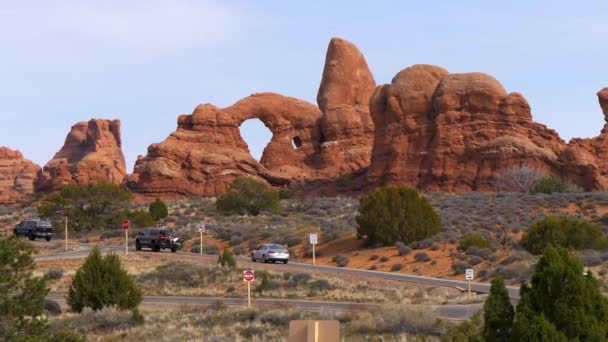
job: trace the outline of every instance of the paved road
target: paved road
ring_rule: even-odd
[[[302,263],[291,262],[286,265],[281,265],[281,267],[304,271],[313,272],[317,271],[362,277],[393,280],[445,287],[450,287],[457,288],[463,291],[467,289],[467,281],[462,281],[396,273],[339,267],[306,264]],[[48,260],[64,258],[80,258],[86,256],[95,245],[91,244],[78,243],[79,250],[36,257],[36,260]],[[471,290],[478,293],[489,293],[490,288],[490,284],[471,282]],[[97,246],[104,252],[124,253],[124,247],[116,246]],[[510,297],[513,302],[519,301],[519,287],[509,286],[507,288]],[[240,265],[246,265],[252,267],[257,264],[251,262],[248,258],[239,258]],[[197,256],[197,254],[182,252],[177,253],[192,256]],[[202,258],[216,258],[216,256],[199,256]]]
[[[336,302],[284,299],[272,299],[264,298],[262,299],[252,299],[252,306],[256,307],[261,306],[268,307],[285,305],[303,310],[318,311],[345,312],[367,310],[380,306],[380,304],[362,303]],[[247,306],[247,298],[198,297],[165,296],[144,296],[142,305],[156,305],[156,307],[166,307],[169,305],[198,305],[205,306],[220,301],[226,305],[231,306]],[[471,304],[467,305],[408,305],[412,307],[425,308],[430,309],[433,314],[438,317],[451,320],[464,320],[468,318],[481,308],[481,304]],[[63,303],[65,302],[65,295],[59,294],[49,294],[46,298]]]

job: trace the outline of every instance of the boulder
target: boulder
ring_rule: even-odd
[[[24,201],[34,192],[34,185],[37,175],[40,170],[39,166],[29,160],[24,158],[21,152],[13,150],[7,147],[0,147],[0,205],[15,204]]]

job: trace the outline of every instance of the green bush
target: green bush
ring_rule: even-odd
[[[114,184],[106,182],[102,182],[94,184],[82,185],[72,184],[68,185],[59,191],[55,192],[48,196],[47,200],[38,207],[39,216],[44,219],[52,220],[56,226],[60,226],[65,216],[69,218],[69,228],[77,231],[99,229],[119,229],[121,221],[128,217],[129,212],[125,209],[132,198],[132,195]]]
[[[168,211],[167,207],[163,201],[159,198],[155,198],[157,199],[149,205],[149,214],[150,212],[152,218],[156,221],[167,218],[168,216]]]
[[[506,342],[511,341],[513,320],[514,318],[514,309],[510,301],[509,295],[504,280],[499,276],[492,280],[490,293],[485,302],[483,307],[484,319],[484,323],[483,336],[485,341],[490,342]]]
[[[95,312],[107,306],[114,306],[121,310],[134,310],[141,302],[143,297],[141,291],[136,285],[133,278],[123,269],[118,256],[114,254],[110,254],[103,256],[97,247],[89,255],[82,266],[76,273],[68,294],[67,303],[73,311],[80,312],[86,307],[92,308]]]
[[[440,219],[425,197],[419,196],[415,189],[388,187],[373,191],[364,196],[360,200],[359,212],[356,219],[358,225],[357,232],[358,237],[365,237],[368,244],[380,243],[386,245],[392,245],[398,241],[408,244],[414,241],[425,239],[440,232]]]
[[[129,212],[126,216],[130,221],[133,228],[144,228],[154,226],[156,225],[156,222],[150,213],[146,211],[142,210],[136,210]]]
[[[521,239],[520,244],[531,253],[540,255],[549,244],[576,250],[589,249],[604,250],[608,249],[608,241],[604,236],[601,229],[598,225],[584,220],[580,220],[570,216],[547,216],[542,220],[534,223],[528,232]]]
[[[222,266],[223,267],[227,267],[231,269],[235,269],[237,265],[236,260],[233,253],[228,249],[223,249],[223,253],[218,256],[218,264]]]
[[[255,216],[259,215],[262,211],[267,211],[273,213],[278,213],[280,208],[280,200],[279,193],[273,189],[269,189],[266,184],[255,180],[251,178],[238,178],[232,182],[229,191],[219,197],[216,203],[217,210],[224,215],[244,215],[246,214]]]
[[[582,189],[573,183],[556,176],[544,176],[537,179],[534,184],[530,189],[531,194],[543,193],[548,194],[557,193],[578,192],[582,192]]]
[[[463,237],[460,243],[459,248],[459,249],[463,251],[467,251],[470,247],[487,248],[490,248],[491,244],[489,240],[479,234],[468,234]]]

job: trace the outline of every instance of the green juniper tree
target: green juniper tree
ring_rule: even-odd
[[[507,342],[512,340],[512,329],[514,314],[514,309],[510,301],[509,295],[504,280],[499,276],[493,279],[489,295],[484,304],[484,322],[483,337],[486,342]]]
[[[158,220],[164,219],[168,217],[168,211],[167,207],[163,201],[159,198],[155,198],[157,199],[149,205],[149,211],[152,217],[155,221],[160,221]]]

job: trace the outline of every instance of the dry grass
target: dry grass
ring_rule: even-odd
[[[81,314],[69,313],[50,318],[51,330],[70,329],[86,335],[88,341],[228,341],[241,342],[248,341],[287,341],[289,322],[296,319],[334,319],[340,321],[342,337],[348,341],[379,341],[380,336],[389,337],[391,341],[411,341],[414,336],[426,336],[425,341],[438,341],[438,335],[444,330],[445,324],[423,309],[392,305],[383,307],[373,312],[362,311],[345,314],[329,312],[310,312],[297,310],[286,306],[270,308],[255,308],[251,309],[226,307],[222,305],[213,305],[206,307],[183,306],[169,309],[152,309],[148,308],[141,310],[146,320],[141,324],[133,321],[129,312],[122,312],[107,308],[99,312],[85,311]]]

